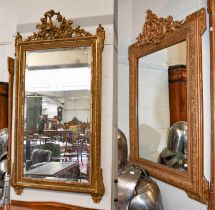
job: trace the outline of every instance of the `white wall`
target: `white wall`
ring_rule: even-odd
[[[43,15],[46,10],[54,9],[61,12],[61,14],[67,18],[71,18],[83,23],[85,29],[90,32],[95,33],[98,25],[100,22],[104,26],[106,33],[105,45],[103,53],[102,84],[102,114],[101,149],[101,166],[103,170],[103,177],[105,188],[105,193],[101,202],[97,204],[93,203],[91,196],[87,194],[81,194],[75,193],[54,191],[25,188],[21,196],[16,195],[12,187],[11,190],[11,199],[15,200],[34,201],[49,201],[60,202],[80,206],[92,208],[109,210],[111,209],[112,177],[112,171],[110,170],[112,167],[112,141],[114,136],[113,129],[113,124],[117,123],[113,117],[113,54],[114,50],[113,43],[113,0],[108,1],[102,0],[92,0],[88,1],[82,0],[45,0],[47,1],[39,0],[35,1],[31,0],[10,0],[6,1],[0,1],[0,18],[1,16],[0,31],[0,81],[8,81],[7,64],[6,60],[8,55],[14,55],[14,45],[12,37],[16,32],[16,28],[22,33],[28,33],[34,30],[35,32],[35,26]]]
[[[132,0],[118,0],[118,126],[125,134],[128,140],[129,138],[129,85],[128,87],[129,81],[129,76],[128,55],[128,45],[131,44],[132,30],[131,31],[132,25]],[[128,146],[129,147],[129,143]],[[129,152],[129,148],[128,149]]]
[[[0,34],[1,32],[0,41],[0,81],[8,82],[8,77],[7,60],[7,56],[14,57],[15,51],[14,52],[13,38],[14,33],[15,35],[16,27],[16,15],[14,3],[14,0],[10,0],[6,2],[4,1],[0,1],[0,19],[3,21],[0,21]]]
[[[67,122],[71,121],[74,117],[77,117],[78,120],[84,122],[90,122],[90,98],[88,97],[81,97],[79,98],[73,98],[75,99],[70,98],[66,99],[64,103],[63,112],[63,122]]]
[[[60,11],[65,17],[74,19],[75,18],[84,18],[109,15],[113,15],[114,5],[113,1],[111,0],[107,1],[101,0],[100,1],[96,0],[91,0],[87,2],[85,1],[87,0],[60,0],[62,1],[56,0],[46,0],[45,2],[42,0],[37,0],[37,2],[36,2],[32,0],[28,1],[29,0],[15,0],[16,11],[18,15],[17,16],[18,24],[24,24],[38,22],[43,15],[45,11],[49,11],[47,10],[53,9],[56,11]],[[100,22],[99,18],[97,22]]]
[[[129,82],[128,61],[127,52],[128,46],[132,43],[134,43],[136,38],[142,30],[145,18],[145,10],[150,9],[159,16],[165,17],[169,15],[173,15],[174,19],[181,20],[187,15],[207,5],[205,0],[165,0],[161,1],[155,0],[119,0],[119,17],[118,21],[119,29],[119,46],[118,75],[118,124],[129,140],[129,113],[128,115],[129,105],[128,86]],[[205,175],[208,180],[210,179],[210,94],[210,82],[209,71],[210,73],[209,64],[209,35],[208,30],[204,34],[202,39],[203,43],[203,51],[202,55],[203,59],[203,82],[204,88],[203,92],[204,96],[204,143],[205,141],[204,150],[204,163]],[[184,191],[160,181],[156,180],[160,188],[163,200],[164,210],[206,210],[207,206],[200,203],[192,199],[190,199]]]

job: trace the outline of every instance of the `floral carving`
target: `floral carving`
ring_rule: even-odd
[[[168,16],[167,18],[160,17],[159,19],[151,10],[147,10],[147,14],[146,21],[143,28],[143,32],[139,34],[138,38],[137,36],[137,41],[135,44],[139,45],[146,44],[156,44],[160,42],[165,36],[168,33],[173,32],[180,28],[182,24],[183,21],[174,21],[172,16]]]
[[[61,12],[55,12],[54,10],[50,10],[45,13],[43,18],[40,19],[41,23],[36,26],[37,30],[38,28],[40,30],[38,32],[34,32],[33,35],[29,36],[26,41],[35,40],[47,40],[63,38],[69,38],[77,36],[87,36],[91,35],[90,33],[85,31],[85,30],[80,28],[80,26],[74,27],[73,26],[73,21],[69,20],[67,20],[59,13]],[[52,20],[52,19],[55,15],[57,23],[55,25]]]

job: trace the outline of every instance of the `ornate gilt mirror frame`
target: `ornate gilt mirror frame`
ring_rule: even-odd
[[[142,167],[148,171],[150,175],[160,180],[185,190],[189,197],[206,204],[208,203],[208,181],[204,178],[203,149],[203,104],[202,65],[201,36],[206,29],[206,14],[205,9],[202,9],[186,17],[185,21],[174,21],[172,17],[170,16],[166,18],[159,18],[149,10],[148,10],[145,24],[143,28],[143,32],[139,35],[136,42],[129,47],[129,52],[130,84],[129,82],[130,90],[129,94],[130,108],[130,160],[134,165]],[[139,157],[138,122],[138,59],[157,51],[178,43],[186,40],[187,58],[187,75],[189,83],[187,85],[187,95],[188,136],[188,157],[188,169],[186,173],[180,171]]]
[[[53,190],[67,191],[91,194],[92,198],[94,202],[100,202],[105,190],[104,188],[101,165],[100,166],[101,134],[101,81],[102,59],[102,53],[104,45],[105,33],[104,29],[100,24],[95,35],[93,35],[78,26],[74,27],[73,22],[64,18],[60,13],[53,10],[50,10],[44,14],[44,18],[41,18],[41,23],[37,25],[38,32],[33,32],[35,33],[24,40],[18,32],[16,39],[16,83],[15,114],[15,145],[12,186],[17,194],[21,194],[25,187],[46,189]],[[87,46],[91,47],[92,56],[91,67],[91,103],[90,114],[91,118],[90,127],[90,160],[91,168],[88,183],[81,182],[53,180],[45,180],[41,178],[32,178],[24,176],[23,167],[23,160],[24,126],[24,113],[25,89],[25,72],[26,52],[31,51],[64,48],[84,47]],[[51,19],[55,16],[57,24]]]

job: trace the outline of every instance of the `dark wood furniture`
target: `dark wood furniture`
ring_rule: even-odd
[[[90,128],[90,124],[89,122],[85,122],[79,121],[77,117],[74,117],[72,120],[67,123],[65,123],[65,126],[72,130],[76,132],[79,132],[84,133],[86,128],[90,129],[88,128]]]
[[[8,126],[8,83],[4,82],[0,82],[0,129],[5,128],[9,127]]]
[[[184,65],[175,65],[173,66],[169,66],[168,72],[169,80],[169,96],[170,116],[170,126],[174,124],[175,122],[180,121],[186,121],[187,123],[187,73],[186,66]]]
[[[38,178],[53,177],[60,177],[64,176],[65,173],[76,165],[76,163],[74,162],[50,162],[36,168],[30,170],[25,173],[26,176],[34,177]]]

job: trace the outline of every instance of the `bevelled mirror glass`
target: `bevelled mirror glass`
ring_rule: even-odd
[[[101,25],[97,28],[96,35],[92,35],[79,27],[74,27],[73,22],[62,17],[59,12],[55,12],[51,10],[46,13],[37,27],[39,31],[26,39],[22,39],[21,35],[17,33],[16,42],[16,101],[15,144],[13,186],[17,194],[21,194],[24,187],[29,187],[78,192],[91,194],[94,202],[99,202],[104,193],[104,187],[102,177],[102,169],[100,168],[101,92],[101,72],[102,52],[104,44],[105,33],[104,29]],[[58,22],[55,26],[51,19],[56,16]]]
[[[91,118],[90,114],[91,100],[91,47],[76,47],[78,48],[58,49],[50,50],[26,51],[25,89],[24,124],[24,174],[26,177],[62,180],[72,180],[80,182],[89,182],[90,158],[90,126]],[[39,160],[40,153],[44,153],[41,157],[42,160]]]
[[[170,16],[166,18],[158,17],[150,10],[147,11],[147,15],[143,30],[139,35],[136,42],[129,46],[129,80],[130,144],[130,162],[136,166],[142,167],[148,171],[150,175],[165,182],[185,190],[190,197],[206,204],[208,203],[208,182],[204,176],[204,170],[203,129],[203,96],[201,52],[201,36],[204,32],[206,28],[205,19],[205,9],[202,9],[186,17],[185,21],[176,21]]]
[[[184,41],[163,49],[151,54],[138,59],[138,127],[139,149],[139,157],[156,163],[160,163],[169,167],[175,168],[179,170],[186,171],[188,166],[187,157],[188,126],[187,125],[187,85],[186,62],[186,41]],[[171,138],[173,134],[175,137]]]

